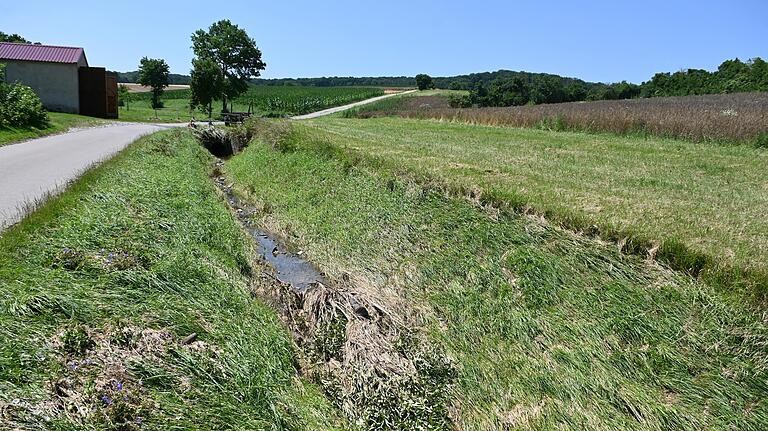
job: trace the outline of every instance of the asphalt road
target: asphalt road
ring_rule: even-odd
[[[375,102],[384,99],[405,94],[416,92],[418,90],[410,90],[405,92],[389,94],[372,98],[346,105],[335,107],[312,113],[292,117],[292,119],[297,120],[311,119],[343,111],[352,108]]]
[[[31,203],[43,201],[51,194],[55,194],[91,166],[112,156],[140,137],[175,125],[165,125],[117,123],[107,126],[80,130],[0,147],[0,230],[18,221],[24,214]]]

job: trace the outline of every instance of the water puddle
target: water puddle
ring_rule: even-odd
[[[302,292],[319,283],[327,284],[326,280],[322,273],[309,262],[298,254],[292,253],[280,242],[276,236],[260,228],[253,226],[251,215],[255,213],[255,210],[242,203],[234,194],[232,190],[232,184],[226,184],[226,177],[215,177],[215,183],[226,195],[230,206],[235,210],[238,217],[252,237],[257,251],[264,261],[274,270],[276,279],[282,283],[289,284],[298,292]]]
[[[299,256],[288,252],[283,248],[281,248],[279,242],[262,230],[256,229],[248,229],[251,236],[255,239],[258,252],[267,263],[275,269],[278,281],[289,284],[295,289],[299,291],[303,291],[316,284],[321,283],[325,284],[325,279],[313,265]]]

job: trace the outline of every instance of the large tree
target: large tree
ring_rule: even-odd
[[[227,98],[235,98],[247,90],[248,80],[259,76],[261,70],[265,69],[266,65],[262,60],[262,54],[255,42],[244,30],[233,24],[228,20],[221,20],[211,25],[207,32],[201,29],[196,31],[192,36],[192,48],[197,59],[208,59],[215,63],[218,67],[223,80],[221,91],[221,99],[223,103],[223,111],[227,111]]]
[[[210,119],[212,115],[212,105],[214,100],[218,100],[222,94],[224,86],[224,79],[218,66],[214,61],[206,58],[193,59],[193,68],[191,72],[190,88],[191,92],[191,107],[196,107],[206,112]]]
[[[429,75],[425,74],[418,74],[415,78],[418,90],[425,90],[434,88],[434,85],[432,79]]]
[[[146,86],[151,87],[152,97],[151,101],[153,109],[161,108],[160,97],[165,89],[169,84],[169,67],[164,59],[151,59],[144,56],[140,61],[139,73],[138,80],[139,84]]]

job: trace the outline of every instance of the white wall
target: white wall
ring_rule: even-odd
[[[2,63],[6,64],[6,82],[19,82],[30,87],[37,93],[46,109],[58,112],[79,113],[79,91],[78,64],[72,64],[17,61],[9,60],[0,60]]]

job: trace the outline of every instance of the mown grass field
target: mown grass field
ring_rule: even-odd
[[[0,237],[0,429],[331,429],[343,424],[317,389],[296,376],[293,342],[273,310],[255,299],[252,292],[266,281],[256,276],[262,269],[252,259],[249,244],[208,177],[212,159],[185,131],[172,131],[142,139],[113,160],[89,172],[66,191]]]
[[[768,424],[766,341],[768,332],[761,314],[742,302],[730,300],[711,286],[637,256],[622,254],[616,247],[570,232],[535,217],[481,206],[442,186],[442,181],[478,181],[481,186],[499,185],[511,190],[533,190],[520,196],[533,199],[535,190],[557,189],[561,194],[542,194],[538,202],[554,203],[542,197],[555,196],[566,206],[568,187],[590,182],[556,185],[568,176],[564,160],[558,166],[559,177],[545,164],[550,155],[567,154],[580,175],[611,175],[611,159],[585,166],[586,158],[631,156],[635,164],[643,164],[642,142],[600,141],[593,136],[505,130],[392,119],[357,121],[332,119],[315,121],[311,127],[294,123],[292,131],[264,144],[254,144],[227,162],[226,171],[241,192],[263,209],[255,218],[264,228],[277,233],[325,271],[332,283],[347,280],[381,293],[383,300],[394,291],[420,320],[419,329],[444,348],[457,370],[456,392],[447,414],[458,429],[651,429],[764,429]],[[650,142],[660,150],[684,152],[674,159],[685,169],[686,143]],[[526,167],[530,175],[508,173],[509,183],[496,171],[505,160],[506,169]],[[735,152],[725,159],[735,162],[748,155]],[[596,190],[597,198],[610,203],[607,192]],[[625,206],[635,202],[627,195]],[[578,156],[594,146],[589,155]]]
[[[248,112],[250,108],[258,116],[280,117],[305,114],[382,95],[384,91],[379,88],[357,87],[305,87],[251,86],[247,92],[234,100],[233,111]],[[157,118],[164,122],[188,122],[193,116],[198,119],[207,118],[206,114],[198,110],[189,110],[190,90],[173,90],[166,92],[162,98],[165,107],[157,110]],[[155,111],[151,107],[149,93],[132,93],[129,105],[118,108],[120,119],[127,121],[155,121]],[[213,106],[214,117],[218,117],[221,107],[220,101]]]
[[[768,151],[748,146],[725,146],[680,140],[485,126],[392,118],[357,120],[325,117],[309,123],[334,146],[343,147],[394,166],[400,166],[438,179],[486,203],[511,206],[519,210],[530,208],[556,223],[622,243],[625,250],[652,254],[677,268],[705,275],[734,289],[765,296],[768,276],[768,185],[765,174]],[[740,271],[752,272],[749,277]]]
[[[61,133],[65,132],[71,128],[93,126],[104,122],[104,120],[72,114],[49,112],[49,125],[45,128],[0,128],[0,146],[20,141],[44,136],[52,134]]]

